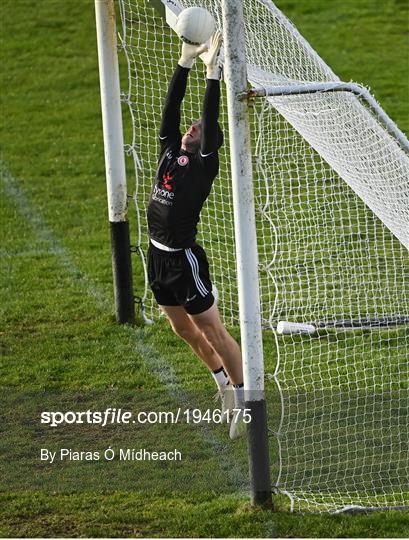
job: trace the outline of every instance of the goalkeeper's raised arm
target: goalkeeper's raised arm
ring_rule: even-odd
[[[162,115],[160,131],[160,139],[162,143],[168,144],[173,141],[180,143],[181,139],[180,127],[181,113],[181,105],[186,92],[187,82],[190,69],[192,68],[195,60],[200,54],[206,50],[206,45],[195,46],[184,43],[183,42],[181,56],[170,83]]]
[[[223,142],[223,133],[218,123],[220,96],[220,86],[221,68],[219,62],[219,56],[222,39],[222,34],[218,31],[213,35],[209,49],[203,56],[203,60],[206,65],[206,75],[207,81],[203,107],[202,122],[201,151],[201,156],[206,157],[212,153],[216,152]]]

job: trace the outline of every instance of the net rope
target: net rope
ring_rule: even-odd
[[[267,371],[271,373],[270,426],[274,434],[271,459],[276,491],[290,496],[292,509],[336,511],[352,507],[400,507],[409,505],[408,467],[409,327],[391,322],[409,315],[409,158],[360,99],[346,92],[319,94],[275,97],[253,100],[251,111],[254,184],[259,261],[262,320],[265,330],[265,359]],[[141,0],[120,0],[121,23],[119,27],[125,113],[130,115],[125,127],[126,148],[135,165],[138,248],[144,270],[136,285],[142,294],[146,320],[155,320],[160,315],[146,284],[145,252],[148,244],[145,216],[156,165],[161,107],[181,47],[178,38],[152,6]],[[270,0],[244,0],[249,81],[255,86],[297,85],[308,82],[334,82],[340,80]],[[232,199],[230,180],[227,108],[223,84],[220,121],[225,131],[225,144],[220,154],[220,173],[201,215],[198,240],[208,253],[213,280],[219,292],[219,304],[226,325],[237,325],[238,313]],[[205,72],[200,60],[191,72],[182,115],[182,131],[201,114]],[[279,321],[302,323],[322,322],[323,329],[316,335],[278,335],[275,330]],[[347,332],[325,327],[325,321],[367,320],[369,327]],[[221,29],[220,0],[201,0],[200,4],[211,11]],[[184,7],[197,4],[193,0],[177,2]],[[371,322],[384,321],[380,327],[371,328]]]

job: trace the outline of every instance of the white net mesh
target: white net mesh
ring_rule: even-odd
[[[409,259],[404,244],[409,245],[409,158],[358,97],[342,92],[258,99],[252,106],[253,156],[263,324],[266,329],[266,366],[274,372],[280,399],[280,420],[271,426],[278,443],[272,449],[272,464],[277,473],[277,491],[290,495],[294,508],[337,510],[350,506],[389,507],[409,505],[408,458]],[[179,40],[152,5],[141,0],[120,0],[122,26],[120,33],[125,58],[124,97],[132,117],[128,127],[128,152],[136,158],[136,195],[140,252],[147,248],[145,213],[155,169],[161,108],[180,48]],[[248,74],[252,85],[278,85],[339,80],[269,0],[245,0]],[[205,247],[212,265],[212,277],[220,293],[220,306],[226,324],[237,324],[238,314],[230,179],[227,141],[221,153],[221,170],[202,215],[198,241]],[[183,111],[186,126],[200,114],[204,85],[204,69],[200,61],[191,73]],[[278,322],[319,323],[323,328],[315,335],[279,335],[274,331]],[[148,318],[156,319],[158,313],[144,281],[139,282]],[[221,28],[221,0],[201,0],[200,4],[210,10]],[[220,120],[227,136],[226,103],[223,95]],[[336,326],[356,326],[354,331],[343,331]],[[198,2],[183,0],[179,3],[185,8]],[[277,407],[272,405],[271,417],[277,417]]]

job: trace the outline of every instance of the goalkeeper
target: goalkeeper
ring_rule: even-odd
[[[152,291],[161,309],[167,316],[174,332],[184,340],[211,371],[218,387],[223,412],[235,408],[244,409],[244,397],[241,352],[239,346],[226,330],[221,322],[209,274],[209,267],[205,252],[196,242],[197,226],[202,208],[211,190],[213,182],[219,171],[218,150],[223,142],[223,134],[218,123],[221,69],[218,63],[222,37],[219,31],[212,37],[209,49],[204,45],[198,46],[183,43],[181,56],[171,81],[163,112],[160,130],[160,151],[158,165],[147,212],[150,241],[148,253],[148,277]],[[180,109],[186,90],[189,73],[197,57],[203,53],[207,76],[202,118],[193,122],[183,137],[180,131]],[[239,415],[230,425],[230,438],[237,438],[243,431],[243,423]]]

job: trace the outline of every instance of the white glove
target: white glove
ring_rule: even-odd
[[[219,55],[221,47],[222,41],[222,34],[220,31],[216,31],[213,35],[210,42],[210,46],[206,54],[203,54],[202,57],[207,69],[207,79],[212,79],[219,80],[221,76],[221,67],[219,64]]]
[[[181,52],[181,56],[178,63],[181,67],[188,68],[192,68],[196,58],[205,51],[207,50],[207,46],[205,44],[199,45],[193,45],[183,42]]]

